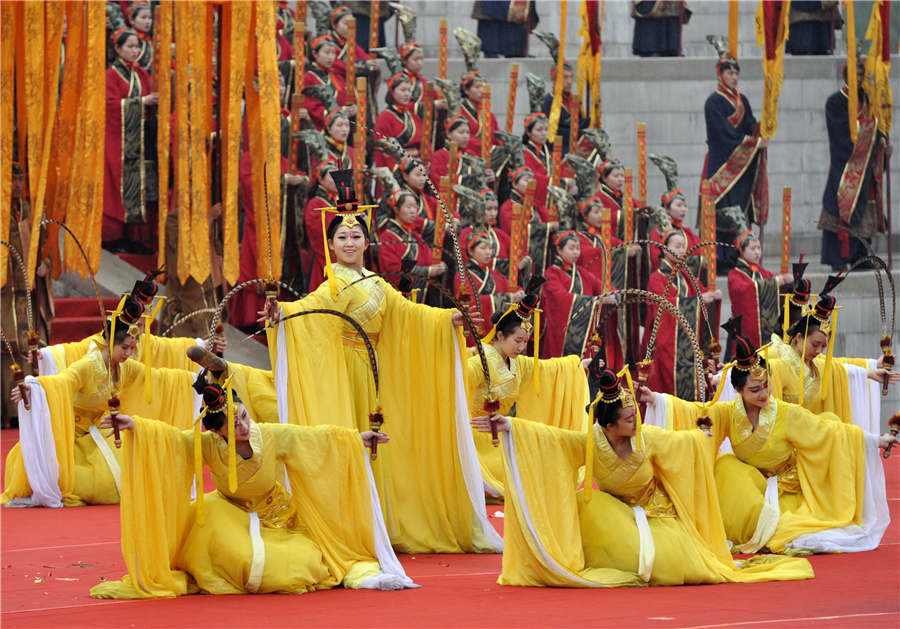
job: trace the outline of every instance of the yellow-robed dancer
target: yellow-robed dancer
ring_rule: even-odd
[[[217,594],[281,592],[300,593],[343,585],[351,588],[396,589],[414,586],[390,548],[363,445],[372,441],[389,441],[383,433],[364,432],[333,426],[304,427],[278,424],[255,424],[236,395],[231,400],[234,415],[235,485],[230,486],[227,409],[229,402],[227,389],[203,381],[199,383],[206,408],[201,417],[206,432],[183,431],[156,421],[120,415],[118,421],[124,432],[125,455],[121,505],[122,549],[128,573],[122,580],[97,584],[90,591],[94,598],[135,598],[168,597],[198,592]],[[209,468],[217,489],[192,504],[191,487],[197,471],[202,476],[201,459]]]
[[[665,422],[669,427],[697,434],[698,419],[706,416],[713,446],[717,449],[725,438],[729,438],[734,452],[722,454],[716,461],[715,474],[726,533],[738,552],[754,552],[764,547],[772,551],[797,553],[871,550],[877,547],[889,522],[883,468],[877,451],[896,439],[888,435],[867,434],[857,426],[816,415],[797,405],[779,400],[770,395],[766,363],[749,340],[740,334],[740,323],[733,320],[724,326],[735,337],[736,361],[729,378],[738,395],[732,402],[717,402],[707,406],[659,394],[647,394],[648,415],[662,415],[655,422]]]
[[[26,377],[25,389],[31,408],[25,409],[18,387],[13,389],[10,397],[20,405],[20,441],[10,452],[6,460],[5,489],[0,501],[10,506],[73,506],[87,504],[114,504],[119,502],[121,451],[110,438],[104,438],[97,426],[107,411],[110,397],[119,397],[123,412],[143,413],[179,427],[188,427],[194,412],[194,401],[189,387],[194,375],[186,371],[167,369],[146,370],[143,364],[129,358],[134,353],[140,331],[137,325],[143,311],[140,303],[128,296],[106,326],[109,345],[100,337],[94,340],[87,354],[56,376]],[[146,395],[146,377],[151,378],[152,399],[148,402]]]
[[[386,429],[392,434],[393,444],[373,465],[390,538],[396,549],[405,552],[501,552],[502,539],[487,519],[478,460],[469,426],[460,345],[461,313],[410,302],[384,280],[364,269],[364,254],[368,245],[368,227],[363,215],[343,211],[331,219],[325,232],[328,279],[316,291],[295,302],[276,304],[266,314],[277,327],[268,331],[279,417],[300,425],[336,424],[355,429],[368,428],[370,411],[382,410]],[[353,327],[336,318],[322,315],[301,316],[279,323],[293,314],[319,308],[338,310],[356,320],[372,340],[377,354],[381,384],[380,400],[376,400],[374,385],[364,343]],[[349,182],[339,182],[341,199],[348,199]],[[356,207],[353,201],[344,201],[344,207]],[[334,171],[335,178],[351,171]],[[331,264],[332,253],[338,262]]]
[[[810,311],[799,318],[788,330],[788,344],[774,337],[769,351],[772,395],[777,399],[798,404],[815,414],[832,413],[842,421],[855,424],[869,431],[879,431],[880,417],[880,387],[871,387],[870,380],[880,385],[886,376],[889,382],[900,382],[900,373],[890,373],[883,368],[883,357],[878,362],[867,359],[831,357],[836,330],[835,321],[837,316],[834,296],[824,294]],[[870,388],[876,388],[875,395],[870,395]]]
[[[606,368],[601,374],[599,398],[591,408],[598,424],[587,433],[562,430],[538,423],[500,416],[476,418],[471,423],[480,430],[489,430],[492,419],[503,433],[504,461],[507,477],[507,495],[505,513],[505,546],[500,584],[575,587],[602,587],[763,581],[813,578],[812,568],[806,560],[774,556],[754,558],[739,563],[732,561],[722,525],[712,467],[713,453],[709,439],[699,431],[676,433],[649,426],[641,429],[632,394],[620,387],[616,373]],[[582,492],[577,491],[580,466],[585,466],[585,478],[594,480],[602,491],[593,490],[588,482]]]
[[[520,304],[512,306],[504,313],[495,313],[491,332],[486,336],[482,343],[489,370],[491,388],[488,390],[480,355],[468,357],[466,369],[469,410],[472,417],[484,415],[486,401],[500,405],[496,413],[539,421],[567,430],[585,431],[588,421],[585,409],[589,398],[588,385],[582,361],[575,355],[542,360],[522,355],[527,345],[533,326],[530,319],[537,302],[536,297],[527,294]],[[495,499],[504,496],[503,465],[500,447],[493,446],[491,435],[474,431],[474,438],[486,492]]]

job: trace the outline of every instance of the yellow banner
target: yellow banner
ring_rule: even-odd
[[[0,199],[0,239],[8,242],[10,229],[11,179],[11,165],[13,161],[13,106],[15,95],[14,74],[15,70],[14,47],[7,44],[0,47],[0,124],[4,132],[0,135]],[[0,37],[5,43],[14,41],[16,28],[21,24],[16,20],[16,8],[8,2],[0,5]],[[9,253],[5,247],[0,246],[0,286],[6,285],[9,259]]]

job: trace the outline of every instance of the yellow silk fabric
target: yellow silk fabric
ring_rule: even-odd
[[[122,518],[122,550],[128,573],[122,580],[94,585],[90,595],[97,598],[131,598],[170,597],[195,592],[198,588],[211,593],[243,593],[252,558],[248,526],[250,509],[259,514],[266,562],[258,592],[300,592],[337,586],[355,587],[379,570],[374,548],[372,509],[363,449],[356,431],[332,426],[304,427],[271,424],[251,426],[252,458],[238,461],[239,486],[232,496],[219,491],[206,495],[207,525],[197,526],[190,496],[192,473],[192,433],[138,418],[133,435],[125,434]],[[218,487],[227,488],[227,447],[222,437],[205,431],[202,440],[203,457]],[[290,482],[290,497],[281,486],[283,464]]]
[[[781,552],[787,543],[802,534],[860,523],[865,475],[865,452],[864,433],[859,427],[818,416],[799,406],[770,399],[769,404],[778,404],[774,424],[766,429],[769,436],[745,447],[742,443],[756,437],[749,432],[746,420],[734,412],[735,402],[721,402],[710,407],[708,415],[713,422],[714,444],[718,445],[727,436],[731,438],[735,454],[745,465],[738,466],[728,463],[727,473],[719,473],[720,493],[732,495],[729,507],[735,511],[722,513],[731,530],[752,531],[761,508],[765,486],[759,468],[770,473],[792,454],[796,454],[797,483],[779,483],[782,512],[775,533],[766,545],[774,552]],[[698,405],[666,396],[668,420],[677,429],[691,429],[702,412]],[[742,544],[745,539],[731,540]]]
[[[637,531],[630,509],[607,493],[595,492],[595,499],[585,506],[576,496],[578,467],[584,462],[584,433],[554,429],[537,423],[514,419],[512,433],[523,492],[508,490],[505,521],[505,546],[500,584],[581,587],[608,587],[643,584],[636,573],[638,552]],[[781,557],[765,563],[751,562],[738,569],[731,560],[720,515],[712,467],[711,441],[700,432],[672,433],[653,427],[644,427],[642,449],[621,460],[612,452],[601,431],[595,431],[595,479],[612,492],[621,492],[626,501],[646,506],[657,552],[650,583],[746,582],[812,578],[812,569],[807,561]],[[647,490],[647,482],[658,485],[671,502],[676,514],[654,512],[654,501],[646,502],[634,496],[660,493]],[[522,516],[524,500],[538,537],[533,536]],[[689,567],[678,561],[679,553],[685,553],[692,559]],[[538,545],[567,573],[554,569]],[[508,476],[511,472],[509,451],[503,450]]]
[[[347,313],[361,323],[369,336],[377,335],[376,346],[381,384],[380,401],[384,418],[383,430],[391,436],[391,444],[380,447],[373,468],[383,507],[387,528],[394,547],[405,552],[494,552],[473,523],[473,511],[465,486],[458,451],[454,403],[456,342],[450,311],[411,303],[378,276],[351,285],[351,271],[335,264],[335,275],[340,291],[334,301],[327,283],[297,302],[282,304],[284,315],[316,308],[328,308]],[[314,313],[284,322],[288,363],[287,390],[290,422],[302,425],[331,424],[368,430],[367,414],[374,408],[372,374],[353,328],[336,317]],[[268,341],[274,366],[277,360],[277,347],[272,334]]]
[[[491,344],[483,343],[490,373],[492,393],[500,402],[499,414],[509,415],[515,405],[515,416],[544,423],[567,430],[586,431],[588,418],[585,411],[589,396],[586,378],[578,356],[570,356],[541,360],[538,372],[540,395],[537,395],[532,377],[535,361],[534,357],[519,355],[508,364]],[[504,495],[503,466],[500,448],[492,445],[490,433],[472,432],[481,465],[483,478],[500,496]],[[480,357],[476,355],[468,358],[466,364],[466,382],[470,416],[476,417],[485,415],[484,404],[487,398],[486,384]]]
[[[5,130],[12,130],[14,122],[15,82],[14,46],[8,45],[15,40],[14,34],[18,26],[15,5],[5,4],[0,7],[0,38],[8,44],[0,47],[0,125]],[[0,170],[0,240],[9,241],[11,215],[11,167]],[[13,133],[5,132],[0,135],[0,162],[10,165],[13,161]],[[0,286],[6,286],[9,254],[7,248],[0,246]]]
[[[149,353],[150,364],[152,368],[160,368],[181,369],[187,371],[197,371],[197,365],[187,358],[186,350],[196,343],[195,339],[187,337],[162,337],[154,335],[146,336],[146,346],[144,342],[144,334],[139,339],[137,345],[137,352],[132,358],[139,362],[143,362],[145,347]],[[95,334],[79,341],[54,345],[50,347],[58,372],[62,372],[67,366],[73,364],[87,354],[92,343],[102,343],[102,338],[100,334]]]
[[[65,505],[83,504],[82,496],[87,495],[104,504],[119,502],[113,485],[106,481],[110,473],[104,461],[95,455],[97,446],[86,432],[91,424],[97,425],[106,413],[106,401],[109,397],[106,381],[106,366],[100,357],[100,352],[95,348],[60,374],[37,378],[47,397],[59,469],[59,485]],[[141,363],[130,359],[121,365],[118,395],[121,403],[120,413],[128,415],[137,414],[154,418],[181,428],[189,428],[193,416],[192,373],[174,369],[153,369],[150,373],[154,395],[151,403],[147,403],[144,393],[146,371]],[[0,503],[4,504],[13,498],[31,496],[31,491],[22,459],[20,444],[16,444],[7,458],[4,493],[0,497]],[[114,447],[112,438],[106,438],[115,456],[121,459],[121,450]],[[107,487],[98,494],[95,487]]]
[[[802,406],[815,414],[832,413],[843,422],[852,423],[852,413],[850,404],[848,374],[842,363],[852,364],[867,368],[867,364],[864,360],[848,359],[833,359],[828,388],[825,399],[821,399],[822,375],[825,371],[825,357],[819,354],[813,362],[815,370],[811,370],[806,364],[801,365],[800,356],[796,350],[773,335],[770,356],[767,360],[769,372],[771,377],[770,394],[777,399],[796,404],[802,402]],[[801,388],[803,392],[802,401],[800,396]]]

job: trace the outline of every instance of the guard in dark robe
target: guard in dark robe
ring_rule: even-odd
[[[859,123],[857,143],[853,143],[850,136],[848,105],[848,90],[846,84],[827,99],[825,110],[829,142],[830,164],[822,202],[823,207],[818,226],[823,232],[821,261],[836,271],[851,265],[859,258],[867,255],[867,248],[874,234],[885,230],[881,195],[881,184],[887,147],[884,137],[878,130],[876,119],[869,116],[866,95],[861,88],[858,93]],[[861,63],[858,76],[863,76]],[[846,67],[843,74],[846,81]]]
[[[509,57],[525,57],[528,53],[529,34],[537,25],[539,21],[534,4],[531,0],[505,0],[501,1],[475,1],[471,17],[478,21],[477,35],[481,39],[483,51],[486,57],[491,58],[502,56]]]
[[[691,12],[684,0],[642,0],[633,4],[631,16],[634,20],[633,54],[637,56],[682,56],[682,26],[690,21]]]
[[[789,18],[790,22],[789,38],[786,43],[786,53],[794,55],[828,55],[833,54],[835,37],[833,32],[842,28],[843,21],[837,0],[816,1],[800,0],[791,1]]]
[[[579,112],[578,123],[579,135],[589,126],[589,119],[571,92],[574,81],[574,70],[568,62],[564,63],[562,103],[557,129],[557,136],[562,137],[562,155],[569,154],[569,145],[571,129],[571,111],[578,107]],[[553,101],[553,95],[551,91],[545,95],[542,107],[543,112],[549,119]],[[555,86],[557,67],[555,64],[551,69],[551,81]]]

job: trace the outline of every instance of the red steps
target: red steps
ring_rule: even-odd
[[[97,299],[95,297],[85,298],[56,298],[55,303],[55,316],[52,326],[50,344],[78,341],[100,331],[102,327],[102,320]],[[119,298],[106,298],[102,300],[107,313],[112,311],[118,306]]]

